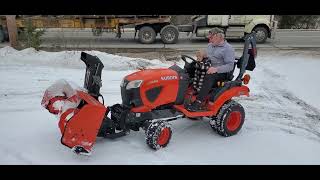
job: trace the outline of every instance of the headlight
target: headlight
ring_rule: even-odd
[[[127,90],[134,88],[136,88],[140,87],[141,83],[142,85],[143,80],[136,80],[129,82],[126,87]]]

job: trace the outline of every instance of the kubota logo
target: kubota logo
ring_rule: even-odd
[[[178,79],[177,76],[165,76],[161,77],[161,80],[171,80]]]

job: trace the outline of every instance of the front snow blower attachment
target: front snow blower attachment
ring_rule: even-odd
[[[51,113],[57,115],[59,119],[59,127],[62,135],[61,140],[62,144],[72,149],[76,154],[90,155],[92,148],[105,115],[110,110],[98,101],[98,99],[101,95],[99,91],[101,86],[101,72],[103,68],[103,65],[99,59],[84,53],[81,54],[81,60],[87,65],[86,71],[84,88],[80,88],[72,83],[65,80],[58,80],[45,91],[41,104]]]
[[[41,104],[45,108],[51,113],[57,116],[59,120],[58,124],[62,135],[61,140],[62,144],[70,148],[74,153],[84,155],[90,155],[97,137],[112,138],[122,137],[130,132],[124,127],[124,115],[129,111],[124,111],[121,107],[116,105],[109,107],[104,107],[104,99],[100,92],[100,88],[102,87],[101,78],[102,70],[104,66],[100,60],[95,56],[82,52],[81,55],[81,59],[86,65],[84,88],[78,86],[73,83],[62,79],[57,81],[48,88],[45,91]],[[112,110],[111,119],[108,117],[110,110]]]
[[[245,119],[245,109],[232,98],[240,96],[249,96],[250,89],[246,86],[250,83],[250,76],[245,74],[246,70],[253,71],[255,68],[255,60],[257,53],[255,38],[255,34],[246,34],[243,52],[241,58],[236,58],[233,70],[228,76],[226,80],[219,82],[213,86],[201,106],[201,111],[190,111],[185,107],[196,99],[196,95],[193,89],[193,83],[194,71],[197,61],[191,57],[182,54],[181,59],[185,62],[185,66],[182,68],[176,65],[167,68],[151,69],[143,69],[128,75],[124,77],[120,85],[122,103],[113,105],[108,107],[104,106],[104,97],[99,93],[102,86],[101,77],[102,70],[104,66],[98,57],[82,52],[81,59],[86,65],[86,70],[84,84],[83,88],[65,80],[59,80],[52,85],[45,91],[41,104],[51,113],[55,115],[59,118],[59,126],[61,133],[61,143],[69,148],[77,154],[86,155],[90,155],[97,137],[110,138],[117,138],[129,134],[130,130],[137,131],[144,129],[146,136],[145,141],[148,146],[155,150],[166,147],[169,143],[172,136],[172,129],[169,122],[175,120],[185,118],[185,119],[200,120],[204,117],[209,118],[210,122],[209,126],[218,134],[224,137],[236,135],[241,129]],[[239,74],[236,76],[233,75],[235,67],[239,68]]]

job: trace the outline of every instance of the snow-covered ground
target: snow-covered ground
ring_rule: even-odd
[[[257,61],[257,67],[254,72],[248,72],[251,76],[250,89],[250,97],[241,97],[236,99],[244,106],[246,113],[246,120],[242,130],[235,136],[225,138],[218,135],[211,130],[208,119],[201,121],[194,121],[183,119],[171,122],[173,129],[173,135],[169,145],[165,148],[155,151],[149,148],[145,143],[145,135],[143,131],[137,132],[133,131],[127,136],[112,140],[99,138],[96,143],[90,157],[76,155],[60,143],[60,134],[57,118],[41,107],[40,103],[45,89],[58,79],[66,79],[83,86],[85,66],[80,60],[80,52],[76,51],[52,52],[37,52],[32,49],[17,51],[9,47],[0,48],[0,164],[320,164],[320,98],[319,94],[320,86],[317,72],[320,66],[320,56],[313,56],[305,52],[301,55],[295,51],[286,51],[260,52]],[[96,51],[87,52],[98,56],[106,66],[102,74],[103,84],[101,92],[104,96],[106,106],[121,102],[119,85],[122,77],[134,71],[137,66],[158,67],[169,67],[173,62],[162,62],[158,60],[146,60],[117,56]]]

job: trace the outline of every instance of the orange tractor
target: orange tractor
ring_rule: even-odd
[[[123,103],[105,107],[103,97],[100,93],[101,84],[101,74],[104,66],[98,57],[81,52],[81,59],[86,65],[86,70],[84,88],[76,88],[71,84],[65,81],[59,81],[48,88],[46,91],[41,104],[52,113],[59,115],[60,120],[59,125],[62,134],[61,143],[72,149],[76,154],[90,154],[93,146],[97,137],[116,138],[129,134],[130,130],[137,131],[143,129],[146,134],[146,143],[153,149],[158,149],[167,146],[172,136],[172,130],[169,121],[177,120],[182,118],[201,119],[204,117],[210,118],[210,124],[213,130],[223,136],[230,136],[234,135],[241,129],[245,119],[245,112],[243,107],[231,98],[244,95],[249,96],[249,89],[246,85],[250,82],[250,76],[244,72],[248,70],[252,71],[255,67],[255,59],[257,55],[255,38],[255,34],[246,34],[244,47],[242,56],[236,59],[233,70],[229,75],[229,79],[214,86],[208,95],[203,106],[204,111],[195,112],[191,112],[186,109],[185,105],[195,100],[191,81],[194,74],[194,69],[196,61],[191,57],[184,55],[180,56],[185,63],[184,68],[174,65],[168,68],[150,69],[140,70],[124,77],[120,85],[122,101]],[[234,78],[234,69],[239,67],[239,74]]]

